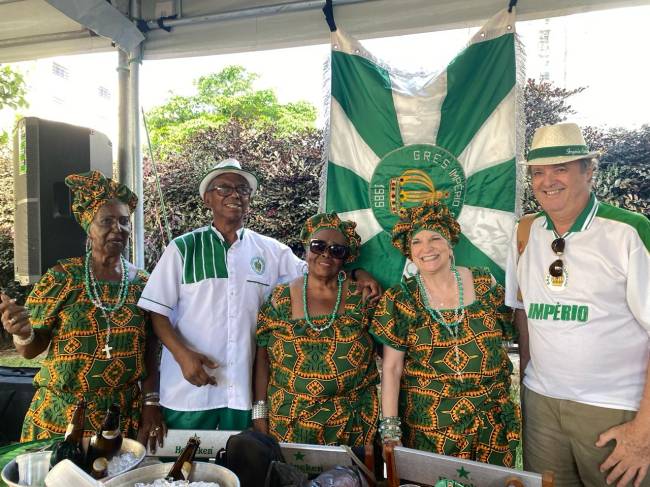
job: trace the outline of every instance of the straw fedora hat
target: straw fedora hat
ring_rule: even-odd
[[[199,192],[202,198],[207,190],[208,186],[213,179],[222,174],[229,173],[234,173],[240,175],[246,179],[252,190],[251,197],[254,195],[258,187],[258,182],[256,176],[249,171],[243,170],[239,161],[233,158],[229,158],[219,162],[205,174],[199,186]]]
[[[535,131],[527,160],[522,164],[531,165],[550,165],[559,164],[584,159],[596,158],[600,155],[598,151],[590,152],[587,146],[581,131],[578,125],[574,123],[561,123],[558,124],[540,127]]]

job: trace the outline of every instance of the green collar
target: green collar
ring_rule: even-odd
[[[578,216],[567,233],[570,233],[583,231],[589,228],[596,214],[598,207],[598,201],[593,192],[591,192],[586,206]],[[544,228],[555,231],[555,227],[550,217],[544,212],[542,212],[545,218]]]

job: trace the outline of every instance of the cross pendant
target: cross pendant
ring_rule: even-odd
[[[106,343],[102,350],[106,355],[106,358],[110,359],[111,358],[111,354],[110,351],[114,348],[108,345],[110,344]]]

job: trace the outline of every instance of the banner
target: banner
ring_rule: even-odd
[[[400,208],[418,205],[425,199],[434,198],[445,202],[461,225],[462,235],[454,251],[457,265],[488,267],[499,282],[504,283],[507,250],[514,226],[518,190],[516,160],[522,157],[524,123],[520,116],[522,108],[523,66],[517,60],[520,49],[515,33],[515,14],[503,10],[490,20],[440,74],[404,74],[381,63],[358,42],[338,29],[332,33],[330,119],[327,160],[321,182],[321,209],[338,212],[341,218],[355,221],[363,244],[357,265],[371,272],[385,287],[396,284],[403,273],[410,275],[417,270],[391,244],[390,232],[397,220]]]

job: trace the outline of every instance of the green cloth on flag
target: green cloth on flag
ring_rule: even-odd
[[[519,48],[515,33],[515,15],[504,10],[493,17],[440,74],[405,75],[376,60],[362,45],[339,29],[332,34],[330,132],[322,210],[337,212],[341,218],[355,221],[363,244],[357,265],[369,271],[385,288],[398,282],[403,273],[411,275],[417,270],[391,245],[390,232],[397,220],[400,208],[418,205],[425,199],[443,200],[461,224],[463,235],[455,250],[456,264],[466,266],[487,266],[499,282],[504,282],[507,250],[514,227],[517,189],[516,160],[521,158],[517,136],[521,99],[517,53]]]

